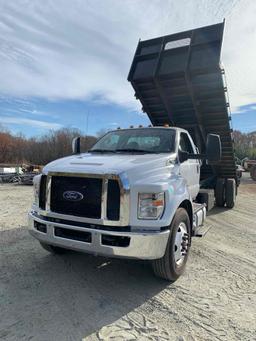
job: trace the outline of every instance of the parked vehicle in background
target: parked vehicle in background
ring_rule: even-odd
[[[68,249],[115,257],[123,257],[150,260],[156,275],[170,281],[176,280],[184,271],[193,236],[203,236],[208,227],[204,225],[207,210],[212,209],[214,205],[230,208],[234,207],[239,181],[235,160],[226,93],[223,77],[224,70],[219,67],[219,62],[224,23],[198,29],[139,42],[128,78],[134,88],[136,96],[141,102],[154,127],[141,128],[119,129],[106,134],[86,153],[80,153],[79,137],[73,141],[73,150],[75,155],[54,161],[45,166],[41,175],[34,177],[34,202],[29,213],[29,226],[31,234],[50,252],[61,253]]]
[[[0,183],[14,183],[28,185],[33,185],[33,180],[34,176],[39,174],[41,171],[43,167],[38,165],[13,164],[0,164]]]
[[[251,178],[255,181],[256,181],[256,160],[250,160],[249,158],[245,158],[242,160],[242,164],[245,171],[249,171],[250,173]]]
[[[242,160],[242,165],[245,171],[250,171],[251,168],[256,165],[256,160],[252,160],[247,157]]]
[[[256,164],[255,164],[251,166],[250,169],[250,175],[253,180],[256,181]]]

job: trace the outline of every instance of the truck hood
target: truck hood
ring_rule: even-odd
[[[157,177],[158,178],[168,173],[170,176],[170,167],[174,166],[176,154],[106,154],[84,153],[86,154],[75,155],[56,160],[46,165],[43,170],[43,173],[47,174],[49,172],[57,172],[91,174],[114,174],[118,175],[125,172],[127,176],[130,180],[136,181],[150,177]]]

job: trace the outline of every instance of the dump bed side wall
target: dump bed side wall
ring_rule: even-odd
[[[145,41],[139,41],[128,77],[135,91],[135,95],[142,103],[143,111],[147,113],[153,125],[159,126],[167,123],[171,125],[187,129],[190,133],[201,152],[205,151],[206,137],[208,133],[220,134],[223,152],[221,162],[211,167],[204,164],[201,171],[201,179],[206,179],[213,175],[220,177],[231,178],[236,178],[236,169],[233,146],[232,133],[226,95],[227,90],[223,78],[224,70],[219,66],[224,23],[214,25]]]

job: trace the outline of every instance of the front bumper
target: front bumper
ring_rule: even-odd
[[[161,232],[120,232],[105,230],[98,230],[90,228],[81,227],[46,221],[39,217],[31,211],[28,216],[29,230],[32,236],[33,236],[40,241],[48,244],[78,251],[111,257],[121,257],[142,259],[147,260],[160,258],[164,255],[170,231],[166,230]],[[55,235],[55,228],[67,229],[70,231],[82,231],[90,234],[90,242],[81,241],[60,237]],[[114,238],[123,237],[129,240],[129,244],[124,246],[103,245],[104,238]],[[35,228],[35,222],[46,225],[46,232],[41,232]]]

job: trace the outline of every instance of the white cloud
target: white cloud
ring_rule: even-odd
[[[96,96],[100,100],[109,101],[134,108],[140,108],[140,104],[134,100],[132,88],[126,79],[136,46],[139,38],[146,39],[179,31],[219,22],[226,16],[226,32],[223,53],[223,60],[226,66],[229,91],[233,108],[255,102],[256,65],[255,60],[255,32],[256,3],[252,0],[241,1],[236,7],[236,0],[179,0],[150,0],[104,0],[72,0],[50,0],[22,0],[10,1],[0,0],[0,72],[1,76],[0,91],[4,95],[26,97],[40,97],[50,99],[89,99]]]
[[[1,123],[8,124],[25,125],[36,128],[46,129],[48,130],[49,129],[56,130],[61,128],[62,126],[61,124],[48,122],[37,120],[30,119],[18,117],[14,117],[6,116],[8,117],[3,116],[1,117],[0,115],[0,119]]]
[[[241,106],[235,111],[231,113],[234,115],[239,114],[252,113],[250,112],[256,111],[256,106],[254,105],[247,105],[245,106]]]
[[[4,114],[9,114],[9,113],[13,114],[17,114],[17,115],[21,114],[28,115],[37,116],[41,116],[54,117],[54,118],[58,117],[58,116],[51,113],[52,112],[47,112],[34,109],[28,110],[30,109],[24,109],[21,107],[17,107],[19,108],[1,108],[1,112],[4,112]]]
[[[223,51],[222,58],[225,66],[230,100],[232,109],[236,111],[238,107],[254,103],[256,103],[256,62],[256,28],[255,24],[256,12],[256,2],[252,0],[245,0],[239,2],[227,19],[226,27],[224,37]]]

